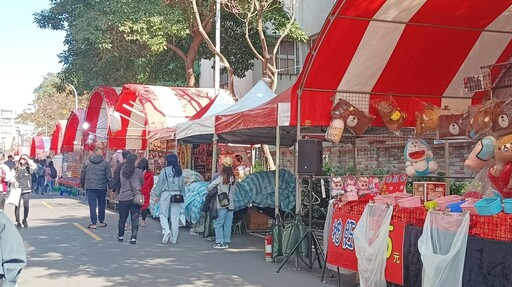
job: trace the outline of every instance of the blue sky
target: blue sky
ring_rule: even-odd
[[[34,23],[33,18],[34,13],[50,7],[50,0],[18,0],[16,1],[4,1],[0,10],[0,84],[2,92],[0,96],[0,108],[8,107],[21,111],[34,99],[33,90],[41,83],[43,76],[50,72],[59,72],[63,66],[58,63],[57,55],[64,50],[63,43],[65,32],[39,29]]]

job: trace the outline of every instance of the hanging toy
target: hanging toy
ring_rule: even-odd
[[[375,106],[385,125],[391,132],[398,134],[400,130],[403,125],[406,118],[406,114],[400,110],[393,98],[391,96],[387,99],[378,101]]]
[[[508,99],[510,100],[496,102],[492,110],[492,131],[494,136],[498,137],[506,135],[512,133],[512,99]]]
[[[437,162],[433,160],[433,154],[427,142],[421,139],[410,139],[407,143],[404,149],[404,156],[406,164],[406,171],[407,175],[412,176],[424,176],[429,174],[437,170],[438,166]]]
[[[488,162],[494,158],[496,143],[496,139],[491,136],[486,136],[477,143],[469,155],[464,164],[464,168],[465,167],[473,171],[478,171],[482,169]]]
[[[439,115],[439,127],[438,131],[440,139],[452,137],[465,136],[465,126],[463,127],[461,123],[464,115],[462,114],[453,114],[449,115]]]
[[[330,124],[325,134],[325,138],[326,140],[334,143],[337,144],[339,143],[342,137],[344,129],[344,123],[342,119],[332,119]]]
[[[441,112],[439,107],[433,105],[429,103],[422,102],[420,112],[415,112],[416,124],[416,134],[419,135],[432,131],[437,131],[439,126],[439,117]]]
[[[509,198],[512,197],[512,134],[499,138],[496,143],[495,154],[495,164],[489,171],[489,178],[498,191],[505,197]]]
[[[375,117],[364,112],[357,108],[349,102],[343,99],[339,99],[337,103],[333,107],[331,110],[331,117],[334,119],[342,119],[345,123],[348,129],[353,133],[358,136],[362,135],[368,128]]]
[[[358,177],[357,180],[357,185],[356,185],[358,192],[358,194],[359,196],[370,193],[369,188],[369,181],[367,177]]]
[[[494,103],[486,103],[477,106],[473,106],[469,108],[469,113],[470,111],[471,118],[467,127],[466,128],[466,134],[469,139],[477,140],[485,136],[485,134],[491,130],[492,126],[492,114]]]
[[[330,191],[331,197],[335,197],[343,195],[345,193],[344,188],[343,179],[340,177],[331,177],[330,183],[331,181],[331,187]]]

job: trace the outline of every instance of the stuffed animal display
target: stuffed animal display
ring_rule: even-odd
[[[369,188],[369,181],[367,177],[358,177],[356,186],[358,191],[359,196],[370,193]]]
[[[368,114],[361,110],[357,108],[349,102],[343,99],[339,99],[337,103],[336,103],[331,110],[331,117],[334,119],[342,119],[345,123],[346,127],[353,133],[358,136],[362,135],[368,128],[375,117]]]
[[[495,154],[495,164],[489,171],[489,178],[493,184],[501,194],[505,197],[512,197],[512,134],[511,134],[498,139],[496,143]]]
[[[494,135],[498,137],[506,135],[512,133],[512,99],[505,101],[499,101],[495,103],[492,112],[492,130]]]
[[[429,174],[437,170],[438,166],[437,162],[433,160],[433,154],[427,142],[421,139],[410,139],[407,143],[404,149],[404,155],[406,166],[406,171],[407,175],[412,176],[424,176]]]
[[[334,118],[335,119],[332,119],[330,124],[326,131],[325,138],[326,140],[337,144],[340,142],[343,135],[344,129],[344,122],[342,119],[338,119]]]
[[[370,193],[376,193],[380,191],[380,182],[378,178],[376,177],[369,177],[368,180],[368,189]]]
[[[416,124],[416,134],[420,135],[426,132],[433,131],[437,131],[439,126],[439,117],[441,112],[439,107],[433,105],[429,103],[422,103],[422,112],[415,112]]]
[[[465,135],[465,125],[464,127],[462,121],[464,114],[453,114],[449,115],[439,115],[439,138],[445,138],[463,136]]]
[[[351,176],[347,176],[344,181],[344,188],[345,192],[357,192],[356,179],[355,177]]]
[[[479,171],[488,163],[494,158],[496,145],[496,139],[491,136],[487,136],[480,140],[479,140],[466,160],[464,164],[465,167],[473,171]]]
[[[331,182],[331,187],[330,191],[331,197],[334,197],[342,195],[345,193],[344,188],[343,179],[340,177],[331,177],[330,184]]]
[[[395,102],[390,96],[389,99],[378,101],[375,106],[385,125],[391,132],[395,133],[399,133],[401,128],[403,125],[406,118],[406,114],[402,111],[400,109]]]
[[[486,103],[476,106],[471,106],[469,111],[471,115],[471,119],[469,123],[466,128],[466,134],[468,138],[475,140],[482,138],[485,134],[491,130],[492,126],[492,113],[494,105],[490,103]]]

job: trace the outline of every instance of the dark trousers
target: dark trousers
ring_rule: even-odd
[[[103,223],[105,219],[106,197],[107,190],[97,189],[86,189],[86,191],[90,212],[90,218],[92,224],[96,224],[99,218],[99,223]],[[98,208],[98,215],[96,211],[97,206]]]
[[[16,222],[19,223],[20,223],[20,213],[21,201],[23,200],[24,215],[23,219],[25,220],[28,218],[29,208],[29,203],[30,193],[26,192],[28,193],[25,193],[21,194],[19,202],[17,207],[15,207],[15,214]]]
[[[147,217],[148,212],[148,208],[142,209],[141,207],[141,212],[142,220],[143,220],[145,221]]]
[[[4,210],[6,199],[7,201],[7,193],[1,192],[0,193],[0,210]]]
[[[45,186],[45,177],[43,176],[39,176],[37,179],[36,192],[41,193],[39,194],[44,194],[45,189],[44,184]]]
[[[123,201],[119,201],[118,208],[119,215],[118,230],[118,237],[124,237],[125,226],[129,213],[131,216],[131,238],[136,239],[138,234],[139,224],[140,205],[133,205],[133,199],[131,200]]]

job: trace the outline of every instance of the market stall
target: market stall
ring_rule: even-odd
[[[85,116],[85,111],[82,109],[74,109],[68,118],[61,145],[62,161],[62,176],[57,180],[58,184],[74,188],[79,188],[79,179],[84,156],[82,146],[82,128]]]
[[[54,131],[51,138],[50,149],[50,155],[53,156],[57,155],[61,153],[61,148],[64,134],[67,122],[66,120],[58,120],[56,124]]]
[[[30,150],[30,157],[33,158],[44,158],[49,155],[50,149],[50,145],[51,139],[48,137],[40,136],[36,136],[32,138],[32,140]]]
[[[166,139],[173,138],[174,127],[179,123],[184,122],[207,104],[215,95],[213,89],[205,89],[162,87],[131,84],[124,85],[112,115],[108,136],[108,149],[117,149],[146,150],[148,142],[148,136],[152,139]]]
[[[90,94],[89,102],[85,113],[85,117],[83,127],[84,150],[89,151],[93,151],[96,144],[102,143],[106,146],[108,128],[111,117],[120,92],[120,88],[117,88],[105,86],[98,86]]]

